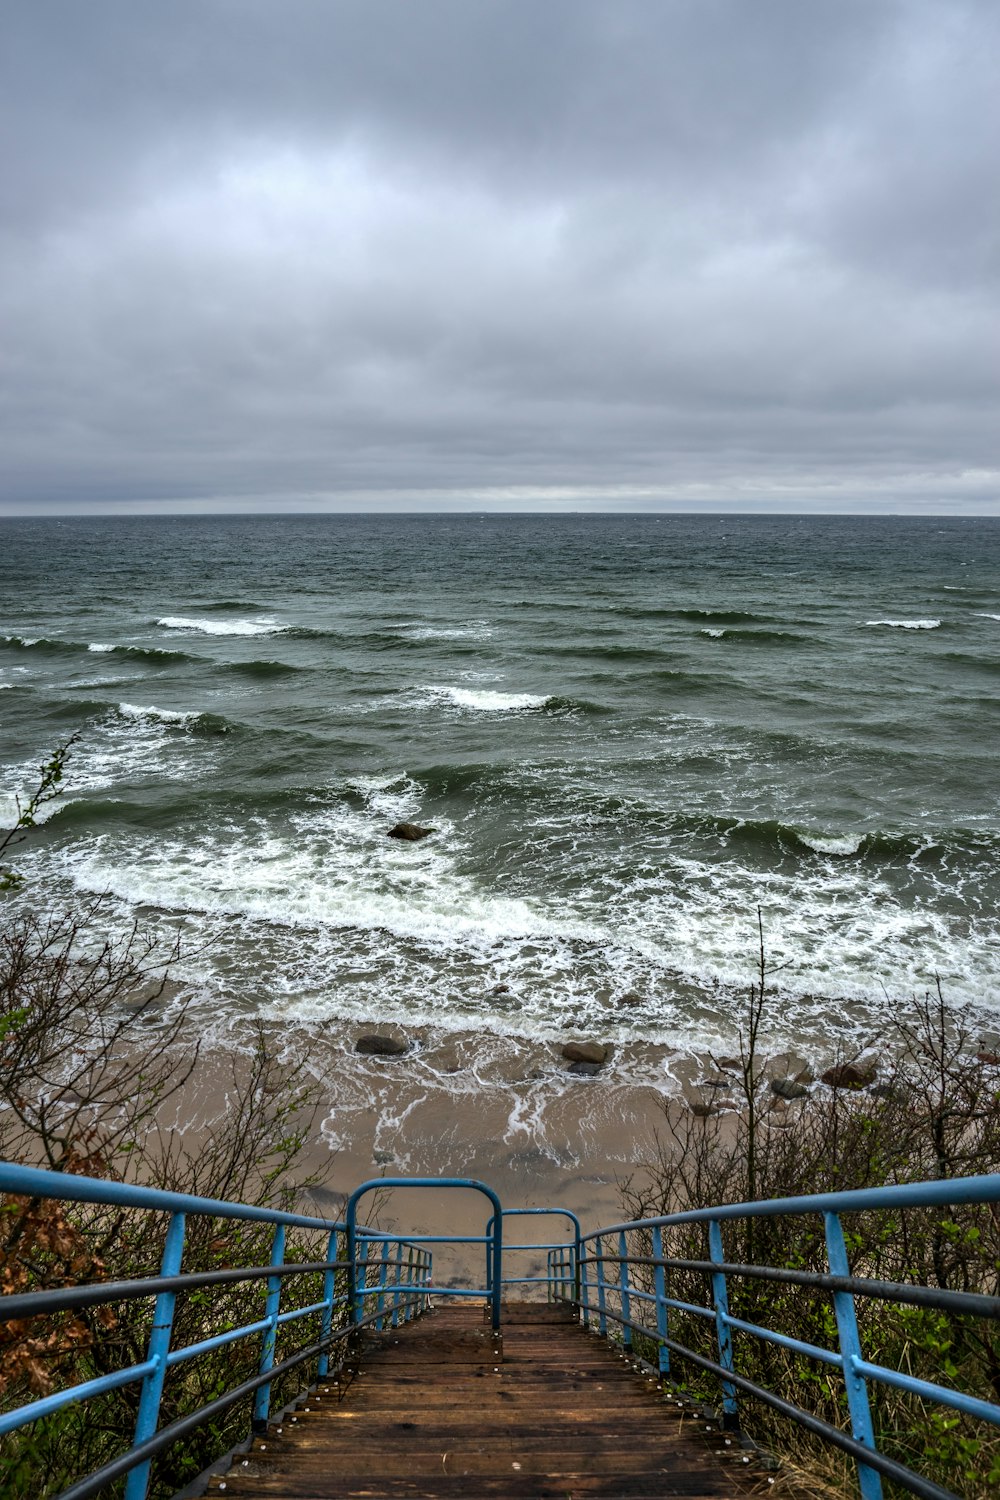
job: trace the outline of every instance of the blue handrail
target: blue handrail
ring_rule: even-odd
[[[581,1292],[569,1300],[580,1309],[585,1324],[596,1312],[600,1334],[607,1334],[608,1319],[618,1325],[626,1349],[640,1335],[657,1350],[660,1374],[669,1376],[673,1354],[718,1378],[725,1424],[737,1425],[739,1392],[753,1396],[853,1456],[863,1500],[881,1500],[883,1475],[928,1500],[956,1500],[950,1493],[876,1449],[867,1384],[872,1380],[1000,1427],[1000,1404],[866,1361],[859,1336],[855,1299],[859,1296],[890,1302],[934,1307],[984,1318],[1000,1319],[1000,1296],[878,1281],[852,1275],[840,1218],[842,1214],[1000,1202],[1000,1173],[983,1176],[718,1206],[611,1225],[582,1237],[580,1248]],[[742,1376],[736,1368],[732,1332],[748,1334],[836,1368],[843,1378],[851,1430],[848,1434]],[[832,1294],[839,1349],[828,1350],[730,1314],[728,1281],[735,1277],[815,1288]],[[816,1273],[787,1268],[732,1264],[725,1259],[722,1226],[732,1220],[821,1215],[824,1228],[829,1273]],[[678,1343],[669,1333],[669,1312],[679,1311],[715,1324],[717,1358],[710,1359]],[[696,1261],[664,1255],[664,1237],[672,1228],[705,1223],[708,1233],[708,1259]],[[704,1305],[668,1296],[666,1273],[673,1270],[702,1272],[710,1289]],[[635,1285],[631,1275],[638,1266],[653,1272],[651,1292]],[[655,1327],[642,1321],[642,1309],[654,1309]],[[629,1238],[639,1235],[643,1242],[637,1252],[628,1250]],[[593,1274],[597,1302],[589,1294]]]
[[[352,1322],[358,1324],[362,1321],[365,1291],[357,1286],[357,1206],[362,1197],[372,1192],[397,1188],[443,1188],[475,1191],[486,1197],[494,1208],[486,1236],[410,1236],[414,1243],[484,1244],[488,1247],[486,1285],[480,1288],[436,1287],[430,1284],[429,1269],[427,1279],[406,1289],[418,1292],[423,1304],[429,1294],[462,1298],[487,1297],[490,1303],[492,1328],[499,1331],[501,1313],[502,1244],[502,1210],[500,1199],[492,1189],[478,1180],[440,1177],[372,1178],[355,1189],[348,1199],[346,1210],[349,1299]]]
[[[328,1374],[330,1348],[371,1320],[381,1327],[381,1319],[347,1319],[353,1304],[347,1292],[337,1292],[337,1271],[357,1275],[357,1268],[337,1248],[346,1241],[347,1224],[321,1217],[0,1163],[0,1192],[37,1200],[53,1199],[169,1214],[159,1275],[116,1283],[99,1283],[0,1297],[0,1319],[46,1316],[71,1307],[79,1309],[104,1303],[155,1299],[145,1360],[76,1384],[0,1414],[0,1437],[78,1403],[134,1383],[141,1385],[132,1445],[126,1452],[71,1487],[63,1500],[85,1500],[115,1480],[125,1478],[125,1500],[145,1500],[152,1459],[182,1437],[242,1400],[253,1397],[253,1430],[266,1431],[273,1378],[314,1361],[318,1379]],[[213,1350],[256,1336],[261,1339],[257,1374],[194,1413],[164,1428],[158,1427],[166,1375],[173,1367]],[[177,1349],[172,1347],[177,1296],[206,1287],[256,1282],[265,1279],[267,1288],[264,1316]],[[272,1226],[269,1264],[183,1274],[183,1256],[192,1219],[198,1216]],[[393,1326],[413,1316],[424,1304],[416,1289],[430,1278],[430,1253],[397,1239],[396,1276],[383,1282],[393,1295]],[[320,1320],[320,1339],[275,1363],[277,1329],[313,1315]],[[285,1237],[289,1227],[321,1232],[327,1240],[322,1260],[285,1262]],[[324,1277],[321,1300],[281,1308],[288,1280],[320,1273]],[[356,1243],[367,1244],[368,1231],[355,1228]],[[333,1326],[338,1312],[345,1326]]]
[[[718,1379],[724,1422],[737,1424],[741,1396],[757,1399],[848,1453],[856,1461],[862,1500],[879,1500],[883,1476],[927,1500],[956,1500],[949,1492],[883,1453],[876,1446],[868,1394],[871,1381],[1000,1427],[1000,1405],[866,1359],[856,1315],[857,1298],[935,1308],[978,1318],[1000,1319],[1000,1298],[987,1291],[963,1292],[852,1275],[840,1215],[1000,1201],[1000,1174],[708,1208],[614,1224],[583,1235],[576,1214],[561,1208],[504,1209],[493,1190],[477,1180],[452,1178],[380,1178],[363,1183],[349,1196],[344,1221],[80,1177],[0,1163],[0,1193],[108,1205],[169,1215],[159,1274],[125,1282],[62,1287],[0,1298],[0,1317],[23,1318],[135,1299],[154,1301],[145,1359],[0,1414],[0,1434],[122,1386],[139,1385],[138,1414],[131,1448],[73,1485],[60,1500],[84,1500],[124,1477],[126,1500],[145,1500],[151,1461],[174,1443],[242,1401],[253,1401],[255,1429],[266,1429],[273,1381],[311,1363],[324,1378],[332,1348],[368,1327],[394,1327],[425,1309],[430,1296],[486,1297],[496,1329],[500,1327],[502,1287],[539,1283],[603,1335],[614,1324],[626,1348],[640,1340],[656,1351],[659,1375],[672,1379],[674,1358]],[[399,1235],[356,1223],[360,1199],[376,1190],[415,1187],[473,1190],[488,1198],[493,1213],[482,1235]],[[776,1344],[840,1374],[850,1421],[849,1433],[748,1379],[739,1369],[736,1334]],[[733,1220],[818,1215],[824,1228],[828,1271],[738,1263],[725,1259],[724,1226]],[[745,1288],[774,1281],[831,1295],[838,1347],[824,1348],[730,1311],[730,1289],[735,1279]],[[161,1428],[158,1424],[169,1370],[200,1355],[246,1339],[259,1339],[256,1373],[202,1408]],[[259,1282],[267,1288],[263,1315],[240,1327],[211,1331],[196,1343],[173,1347],[176,1301],[194,1290]],[[185,1273],[182,1257],[197,1216],[266,1225],[271,1229],[269,1254],[261,1265]],[[554,1214],[571,1222],[573,1240],[508,1244],[508,1251],[546,1251],[546,1276],[503,1276],[504,1217]],[[483,1245],[487,1261],[482,1288],[437,1287],[433,1282],[430,1244]],[[687,1347],[672,1336],[672,1315],[679,1312],[699,1319],[714,1331],[714,1358]],[[667,1254],[670,1231],[690,1223],[707,1226],[707,1258],[695,1260]],[[285,1260],[286,1233],[293,1227],[324,1234],[324,1253],[314,1261]],[[319,1320],[319,1338],[278,1360],[277,1330],[307,1318]],[[706,1295],[701,1303],[671,1295],[671,1275],[690,1271],[704,1276]],[[320,1299],[292,1298],[294,1278],[322,1275]]]

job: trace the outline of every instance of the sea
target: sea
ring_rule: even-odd
[[[481,1051],[513,1042],[552,1050],[566,1037],[601,1038],[670,1089],[673,1056],[733,1050],[764,937],[768,1042],[811,1058],[877,1044],[889,1023],[939,988],[949,1015],[989,1041],[1000,1026],[1000,519],[711,515],[512,514],[13,518],[0,523],[0,782],[8,824],[52,749],[75,733],[62,794],[13,859],[26,881],[17,901],[61,909],[100,893],[110,931],[125,933],[135,919],[182,952],[175,972],[209,1040],[253,1015],[298,1035],[334,1035],[387,1024],[424,1040],[478,1037]],[[433,828],[420,843],[388,838],[398,820]]]

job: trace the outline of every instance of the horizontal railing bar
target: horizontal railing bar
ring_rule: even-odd
[[[992,1319],[1000,1319],[1000,1297],[984,1293],[959,1292],[949,1289],[890,1282],[870,1278],[838,1276],[826,1273],[725,1262],[699,1261],[668,1257],[604,1255],[581,1255],[580,1264],[615,1263],[699,1272],[709,1275],[718,1272],[754,1279],[805,1286],[821,1290],[850,1292],[882,1300],[924,1306]]]
[[[421,1235],[408,1237],[403,1243],[415,1247],[428,1243],[453,1244],[489,1244],[493,1242],[492,1236],[454,1235]],[[397,1243],[397,1237],[389,1232],[366,1231],[365,1238],[375,1241],[389,1240],[393,1243]],[[356,1232],[361,1238],[361,1230]]]
[[[275,1321],[277,1326],[281,1326],[319,1312],[325,1311],[328,1305],[325,1301],[321,1301],[304,1307],[289,1310],[279,1315]]]
[[[50,1198],[147,1209],[159,1212],[201,1214],[212,1217],[291,1226],[325,1231],[346,1230],[344,1222],[252,1205],[240,1204],[151,1188],[4,1163],[0,1163],[0,1191],[41,1199]]]
[[[749,1322],[722,1312],[722,1321],[731,1327],[753,1335],[764,1341],[773,1343],[797,1353],[804,1354],[818,1361],[830,1364],[843,1370],[843,1355]]]
[[[509,1245],[504,1241],[503,1248],[505,1254],[510,1251],[529,1250],[540,1250],[538,1249],[573,1251],[575,1247],[574,1241],[562,1241],[558,1242],[546,1242],[518,1244]]]
[[[260,1387],[325,1352],[330,1344],[349,1337],[381,1316],[376,1314],[356,1324],[332,1332],[316,1343],[249,1379],[229,1392],[191,1414],[178,1420],[61,1493],[57,1500],[89,1500],[113,1481],[122,1477],[139,1464],[152,1459],[207,1421],[219,1416],[231,1407],[252,1394]]]
[[[360,1297],[370,1297],[380,1295],[388,1296],[396,1292],[401,1292],[424,1295],[458,1296],[463,1297],[490,1297],[490,1288],[457,1288],[419,1283],[388,1283],[384,1285],[375,1285],[365,1288],[357,1287],[356,1295]]]
[[[674,1214],[606,1226],[583,1237],[581,1241],[642,1228],[666,1228],[681,1224],[745,1218],[792,1216],[810,1213],[846,1213],[1000,1201],[1000,1173],[978,1176],[802,1196],[767,1200],[678,1212]]]
[[[24,1319],[71,1308],[79,1309],[114,1301],[125,1301],[155,1296],[162,1292],[181,1292],[207,1286],[237,1283],[277,1276],[283,1277],[320,1273],[333,1269],[347,1269],[347,1261],[288,1263],[278,1266],[230,1268],[212,1272],[186,1273],[169,1277],[153,1277],[127,1281],[90,1284],[0,1297],[0,1320]]]
[[[16,1410],[0,1415],[0,1436],[49,1415],[71,1402],[81,1401],[144,1378],[157,1367],[157,1359],[151,1359],[116,1372],[76,1385],[40,1399]]]
[[[201,1341],[195,1344],[184,1346],[169,1352],[166,1358],[166,1365],[168,1369],[204,1353],[226,1346],[239,1340],[265,1330],[271,1326],[270,1318],[264,1318],[256,1322]]]
[[[854,1358],[851,1362],[851,1368],[859,1375],[879,1381],[925,1399],[949,1406],[969,1416],[1000,1426],[1000,1408],[982,1400],[917,1378]]]

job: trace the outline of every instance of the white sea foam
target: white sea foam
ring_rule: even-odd
[[[941,624],[940,619],[875,619],[866,621],[866,626],[880,626],[913,630],[929,630],[939,628]]]
[[[548,700],[547,695],[504,693],[488,690],[479,690],[443,685],[429,685],[420,690],[432,700],[448,702],[455,707],[476,712],[506,712],[542,708]]]
[[[166,629],[190,631],[219,636],[236,636],[249,637],[278,634],[289,628],[272,617],[259,617],[255,620],[242,620],[224,621],[199,619],[184,617],[169,616],[160,618],[155,623]]]
[[[486,621],[470,621],[464,625],[455,627],[439,627],[426,625],[398,627],[408,640],[453,639],[487,639],[494,633]]]
[[[121,701],[118,705],[118,713],[126,719],[141,720],[154,720],[166,723],[184,723],[196,720],[200,715],[195,712],[163,709],[153,706],[136,705]]]
[[[115,650],[114,645],[101,643],[90,643],[87,648],[88,652],[101,654],[111,652]]]
[[[799,831],[798,836],[802,843],[816,852],[825,854],[847,856],[856,854],[861,846],[863,835],[828,836],[816,834],[806,834]]]
[[[978,612],[976,617],[989,619],[995,621],[1000,621],[1000,614],[982,612]]]
[[[726,633],[725,629],[717,628],[704,628],[699,632],[715,639],[722,638]]]

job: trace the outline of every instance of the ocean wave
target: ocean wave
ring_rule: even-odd
[[[983,612],[977,612],[977,617],[1000,622],[1000,614]]]
[[[546,706],[550,700],[549,696],[524,693],[503,693],[492,690],[478,690],[442,685],[427,685],[419,691],[433,701],[447,703],[457,708],[479,713],[511,712],[540,709]]]
[[[938,619],[928,618],[926,619],[872,619],[865,622],[866,626],[874,627],[878,626],[911,630],[932,630],[940,627],[942,622]]]
[[[220,670],[227,673],[231,672],[252,678],[267,679],[295,675],[304,670],[289,663],[266,659],[256,659],[248,661],[220,664]]]
[[[787,646],[807,644],[808,638],[794,632],[780,629],[756,628],[735,628],[731,626],[726,628],[702,627],[700,633],[716,639],[724,638],[728,641],[734,641],[750,645],[772,645]]]
[[[114,654],[140,661],[162,663],[174,662],[179,663],[194,661],[198,659],[182,651],[126,644],[103,643],[99,642],[85,643],[60,638],[9,635],[0,637],[0,641],[16,649],[44,652],[60,655]]]
[[[25,636],[14,634],[8,634],[0,637],[0,642],[16,650],[33,651],[56,654],[70,654],[86,649],[75,643],[58,638],[39,636]]]
[[[120,701],[115,711],[122,719],[136,721],[152,721],[181,728],[185,730],[213,734],[225,734],[231,732],[233,726],[223,716],[202,712],[164,709],[150,705],[138,705]]]
[[[279,634],[287,631],[288,627],[271,617],[263,617],[256,620],[243,619],[231,621],[211,620],[177,616],[157,618],[155,623],[162,628],[197,632],[210,635],[248,637]]]

